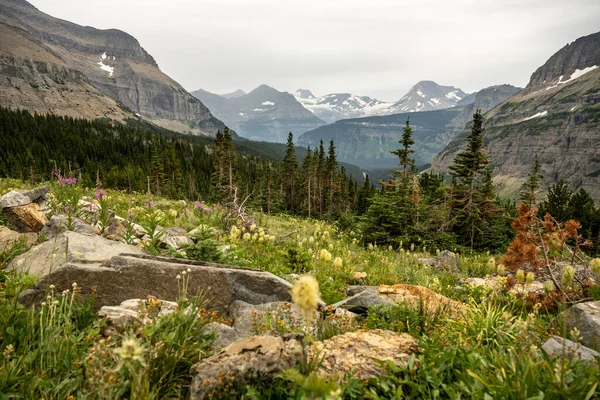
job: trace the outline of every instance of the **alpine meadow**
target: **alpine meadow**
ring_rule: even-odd
[[[150,1],[0,0],[0,400],[209,399],[600,399],[600,31],[600,4],[593,0],[496,2],[394,0],[274,2],[263,0]]]

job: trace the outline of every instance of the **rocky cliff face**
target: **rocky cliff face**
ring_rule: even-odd
[[[159,125],[182,132],[201,134],[212,134],[224,125],[212,115],[202,103],[188,93],[176,82],[160,71],[153,57],[144,50],[136,39],[127,33],[115,29],[103,30],[82,26],[47,15],[23,0],[0,0],[0,25],[3,33],[8,32],[17,41],[0,47],[3,64],[1,79],[4,93],[22,91],[26,85],[24,81],[29,82],[28,94],[19,95],[9,103],[11,107],[27,108],[43,112],[49,111],[88,118],[98,114],[121,119],[137,115]],[[62,74],[71,75],[70,79],[62,80],[70,87],[56,86],[47,81],[62,68]],[[69,99],[60,99],[63,91],[78,93],[71,105]],[[46,64],[44,68],[27,68],[27,62]],[[12,74],[20,76],[22,81],[11,81]],[[117,103],[120,110],[112,111]],[[99,112],[95,111],[96,107],[102,105]],[[39,98],[32,102],[27,98]],[[108,99],[98,100],[103,95]],[[43,80],[47,85],[39,85]]]
[[[494,179],[503,195],[511,196],[516,194],[527,177],[536,154],[540,157],[546,187],[562,178],[574,188],[585,187],[595,199],[600,200],[600,106],[600,32],[579,39],[560,50],[533,74],[526,88],[484,115],[485,146],[495,168]],[[468,131],[464,131],[455,137],[434,160],[432,169],[445,172],[457,153],[462,150]]]
[[[325,124],[322,121],[305,108],[290,93],[278,91],[266,85],[262,85],[249,93],[232,97],[221,96],[202,90],[193,91],[192,94],[206,104],[214,115],[223,121],[242,136],[249,139],[255,140],[284,143],[287,139],[288,133],[292,132],[297,138],[300,134]]]

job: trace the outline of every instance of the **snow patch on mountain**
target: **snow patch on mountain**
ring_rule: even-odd
[[[108,72],[111,77],[113,76],[114,72],[114,67],[110,66],[111,65],[104,64],[104,60],[109,59],[111,58],[106,55],[105,51],[100,57],[100,61],[97,63],[103,71],[104,71]],[[113,62],[116,58],[113,56],[113,58],[112,56]]]

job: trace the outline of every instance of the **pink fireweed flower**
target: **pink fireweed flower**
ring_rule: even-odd
[[[95,193],[95,197],[98,201],[99,200],[104,196],[106,196],[107,193],[102,189],[97,189]]]
[[[211,208],[207,207],[201,203],[200,202],[196,202],[195,204],[195,208],[200,210],[205,213],[212,213],[213,211]]]

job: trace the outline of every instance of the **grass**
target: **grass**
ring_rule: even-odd
[[[462,277],[484,277],[494,271],[488,254],[461,254],[458,272],[447,272],[428,265],[421,259],[435,257],[436,249],[408,244],[409,251],[362,245],[359,233],[320,221],[281,215],[254,214],[257,226],[241,229],[240,221],[229,221],[217,205],[184,203],[145,195],[108,191],[107,205],[122,217],[131,212],[135,221],[143,223],[146,213],[160,211],[160,225],[164,227],[178,226],[188,230],[201,226],[201,244],[189,250],[191,257],[217,259],[270,272],[285,279],[294,274],[312,274],[319,283],[322,299],[329,304],[342,299],[349,284],[374,285],[404,283],[421,285],[464,303],[464,311],[438,309],[434,312],[422,306],[399,305],[387,308],[372,307],[366,316],[354,318],[336,316],[327,308],[316,321],[313,340],[323,340],[344,332],[360,329],[385,329],[412,334],[423,351],[403,367],[385,363],[382,375],[364,380],[347,376],[330,379],[317,374],[318,362],[303,363],[270,381],[228,381],[214,391],[216,398],[273,399],[287,398],[308,399],[326,398],[361,399],[401,398],[446,399],[581,399],[598,398],[599,364],[587,366],[577,361],[550,360],[539,348],[549,336],[560,333],[550,322],[556,316],[531,309],[520,299],[501,288],[467,287],[460,291],[454,290]],[[201,311],[202,302],[181,298],[179,312],[156,318],[146,325],[131,325],[107,337],[104,333],[106,327],[96,314],[92,298],[80,299],[77,288],[66,294],[50,292],[45,302],[28,309],[17,303],[18,294],[34,283],[36,278],[7,271],[6,267],[13,258],[27,250],[23,241],[0,253],[0,398],[91,399],[120,399],[185,398],[190,381],[190,366],[209,355],[213,336],[203,334],[202,327],[215,316]],[[268,314],[255,321],[257,332],[274,331],[300,333],[304,330],[287,308],[279,313]],[[19,181],[0,180],[0,195],[14,187],[23,187]],[[231,235],[231,222],[241,231],[239,235]],[[355,272],[366,272],[365,278],[355,279]],[[152,201],[154,205],[150,212],[145,205]],[[84,193],[91,199],[94,193],[88,190]],[[166,251],[157,247],[155,251],[160,254]]]

